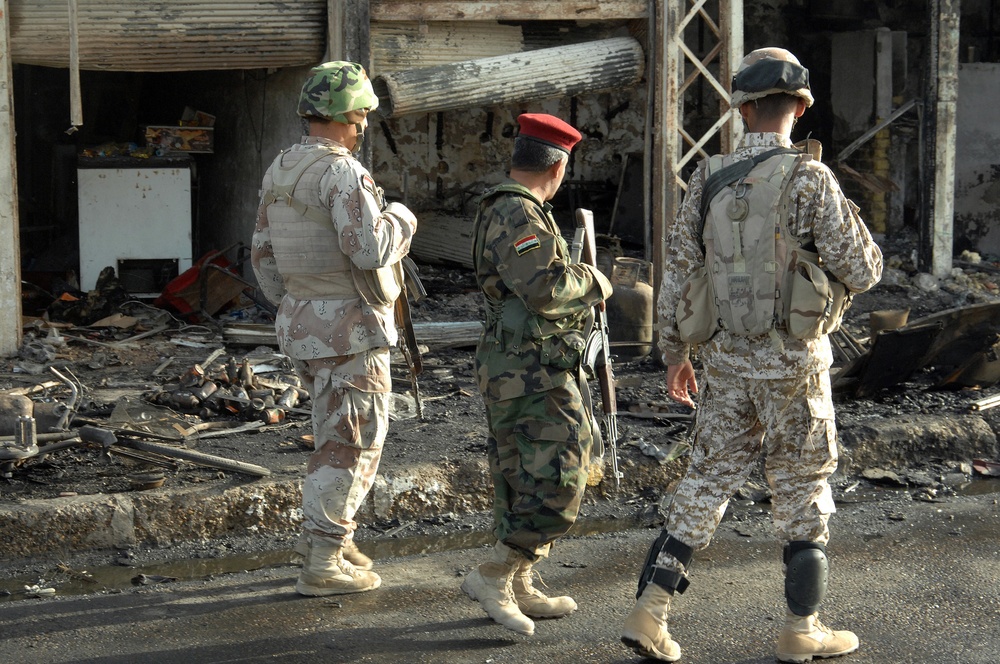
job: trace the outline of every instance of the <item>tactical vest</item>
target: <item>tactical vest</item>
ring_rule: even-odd
[[[499,299],[487,295],[482,283],[480,264],[485,251],[485,235],[482,231],[481,219],[485,204],[497,195],[509,193],[524,197],[543,208],[542,203],[526,188],[520,185],[507,183],[490,188],[481,196],[478,209],[474,222],[473,261],[476,277],[484,294],[486,318],[486,329],[500,351],[504,350],[504,331],[512,335],[511,345],[517,349],[525,339],[540,346],[543,364],[549,364],[549,360],[559,364],[568,357],[572,358],[567,364],[579,362],[586,342],[585,336],[592,325],[592,316],[589,312],[580,318],[551,320],[529,311],[521,298],[511,293],[506,297]]]
[[[704,229],[705,265],[697,269],[682,286],[676,313],[677,329],[682,342],[697,344],[710,340],[720,327],[737,336],[749,337],[768,334],[776,346],[782,344],[773,330],[781,326],[792,339],[814,339],[838,330],[845,312],[851,305],[851,292],[824,268],[822,259],[817,253],[808,251],[788,229],[791,182],[800,165],[810,159],[809,155],[777,149],[748,160],[734,163],[731,157],[717,155],[709,158],[706,170],[705,198],[702,202]],[[726,169],[742,171],[738,177],[720,176]]]
[[[276,265],[283,278],[287,292],[296,299],[340,299],[360,297],[368,304],[385,306],[393,303],[401,291],[402,276],[399,264],[375,270],[363,270],[355,266],[340,248],[337,231],[330,217],[330,211],[320,199],[320,181],[331,164],[323,159],[332,156],[334,160],[351,157],[350,151],[343,147],[320,144],[305,152],[283,151],[273,162],[270,171],[270,187],[266,184],[261,198],[266,210]]]
[[[737,336],[755,336],[769,332],[781,319],[782,309],[780,305],[784,275],[787,271],[786,221],[788,212],[788,191],[799,157],[794,155],[776,155],[758,165],[746,176],[726,187],[709,202],[703,235],[706,259],[711,275],[720,325]],[[734,160],[717,155],[709,159],[706,178],[720,170]]]
[[[811,159],[808,155],[777,152],[758,163],[745,175],[722,187],[705,205],[703,238],[705,253],[705,266],[696,271],[683,286],[676,314],[679,335],[684,342],[696,344],[707,341],[720,327],[737,336],[756,336],[770,334],[775,343],[780,343],[774,335],[775,328],[784,328],[793,339],[811,339],[838,329],[844,313],[850,305],[850,295],[846,288],[822,268],[822,262],[817,253],[806,251],[788,229],[791,182],[800,164]],[[706,170],[706,182],[735,162],[730,156],[717,155],[709,158]]]

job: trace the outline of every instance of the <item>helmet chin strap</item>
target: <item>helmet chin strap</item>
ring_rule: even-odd
[[[356,143],[354,147],[351,152],[356,158],[360,155],[364,137],[364,128],[361,123],[356,123],[354,124],[356,131]]]

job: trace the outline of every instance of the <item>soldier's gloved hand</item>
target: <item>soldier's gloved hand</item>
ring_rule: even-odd
[[[415,231],[417,227],[417,219],[413,213],[403,204],[398,202],[390,202],[384,210],[385,214],[393,215],[398,219],[406,223],[411,227],[412,231]]]

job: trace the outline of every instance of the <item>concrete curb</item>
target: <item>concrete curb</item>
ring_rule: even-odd
[[[0,549],[8,560],[100,549],[125,549],[137,546],[166,546],[180,542],[205,541],[232,535],[294,534],[301,523],[301,478],[286,480],[263,480],[224,489],[208,487],[163,488],[131,493],[87,495],[31,501],[0,506]],[[947,418],[917,415],[863,423],[840,430],[841,458],[840,475],[856,474],[868,466],[892,468],[927,460],[970,460],[977,457],[999,458],[997,437],[985,420],[975,415]],[[492,486],[485,459],[465,463],[417,464],[402,471],[380,474],[357,518],[363,523],[395,518],[401,521],[423,519],[450,513],[462,514],[489,510],[492,504]],[[665,489],[685,471],[684,459],[662,465],[630,445],[620,450],[620,466],[626,477],[618,491],[608,477],[587,489],[591,499],[609,499]]]

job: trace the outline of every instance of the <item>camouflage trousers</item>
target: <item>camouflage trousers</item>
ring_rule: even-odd
[[[391,384],[388,349],[378,349],[361,354],[309,360],[292,360],[311,396],[314,449],[308,460],[303,487],[303,530],[340,546],[350,540],[357,526],[354,516],[373,485],[387,433]]]
[[[567,532],[576,520],[585,490],[593,438],[587,399],[577,381],[571,380],[564,385],[550,390],[485,405],[489,429],[488,456],[494,488],[494,517],[496,538],[535,561],[546,555],[552,542]]]
[[[750,379],[708,368],[706,388],[701,395],[695,427],[695,437],[687,473],[676,488],[665,524],[666,531],[696,551],[705,548],[711,540],[732,496],[747,479],[761,453],[765,454],[765,474],[772,493],[772,514],[775,528],[784,540],[827,543],[829,539],[828,518],[835,509],[828,478],[837,468],[837,440],[829,374],[824,372],[791,379]],[[661,553],[656,565],[682,572],[681,564],[671,554]]]

